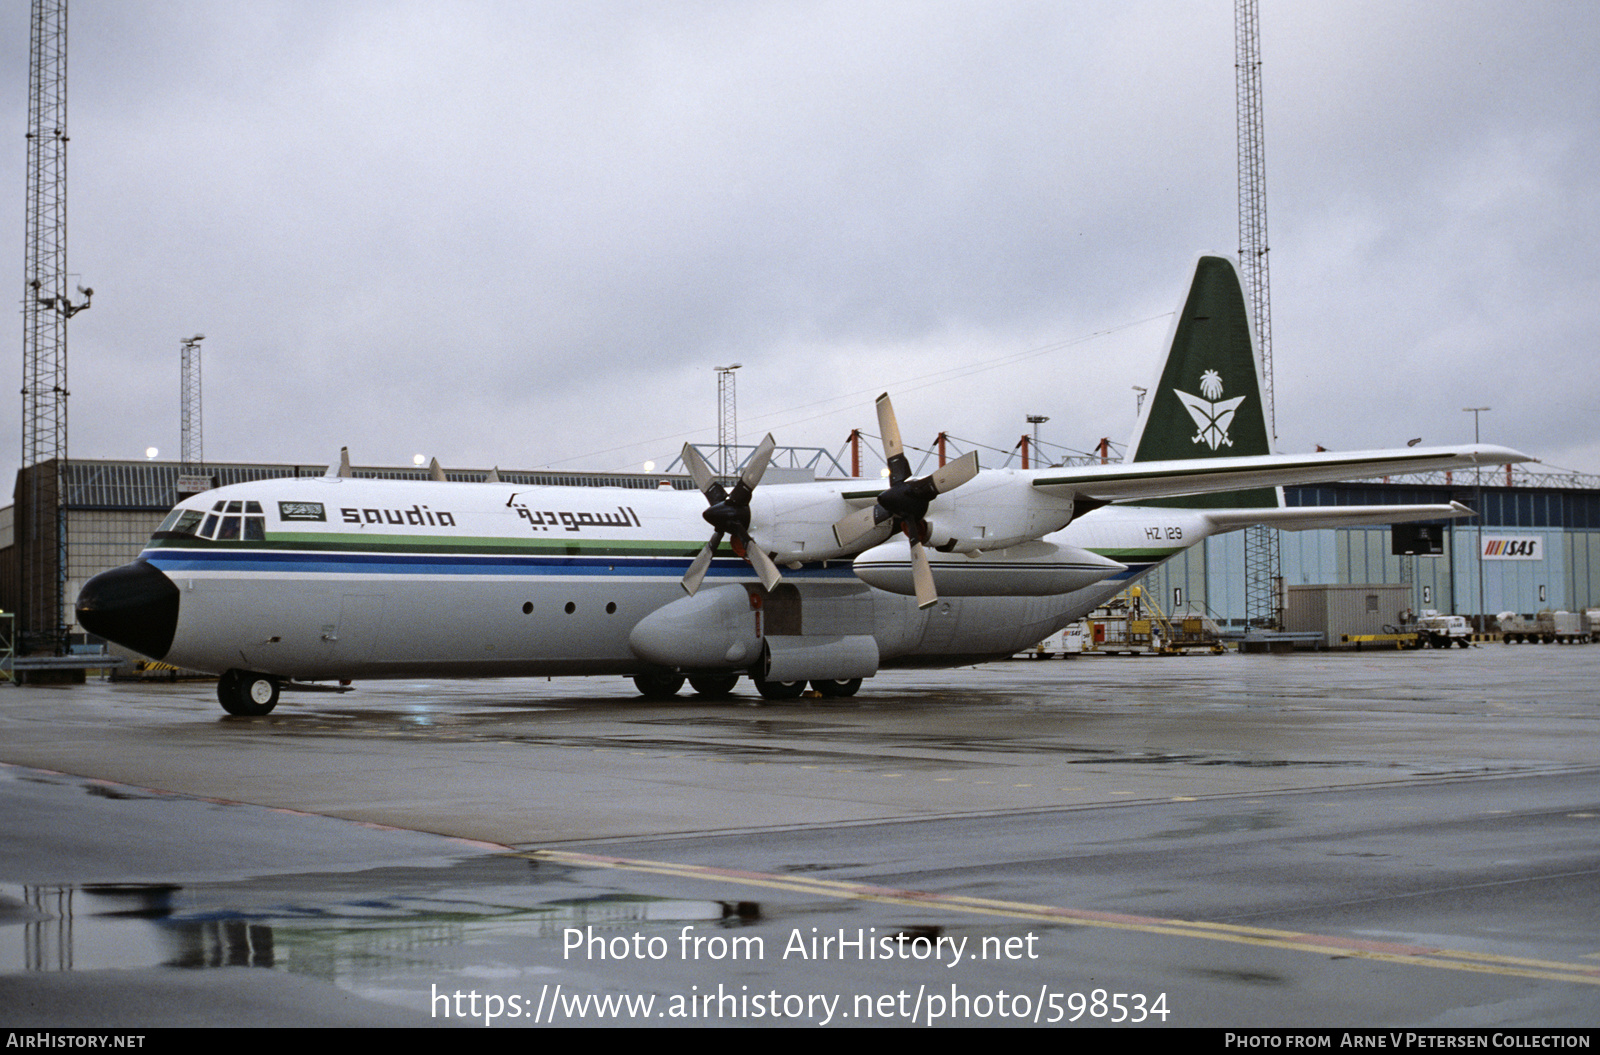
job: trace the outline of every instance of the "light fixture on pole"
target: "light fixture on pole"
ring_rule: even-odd
[[[1475,623],[1476,628],[1480,633],[1486,631],[1485,596],[1483,557],[1484,544],[1483,531],[1486,518],[1483,502],[1483,494],[1481,478],[1481,467],[1475,462],[1474,467],[1477,519],[1477,543],[1478,612]],[[1474,414],[1474,445],[1480,443],[1479,415],[1492,409],[1486,406],[1463,408],[1463,412],[1468,412]]]
[[[1033,462],[1039,461],[1039,426],[1049,420],[1049,416],[1039,415],[1027,415],[1026,420],[1032,427],[1031,453]],[[1024,468],[1028,468],[1028,459],[1024,459]]]

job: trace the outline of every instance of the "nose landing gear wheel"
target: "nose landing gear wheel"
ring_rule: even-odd
[[[218,698],[224,710],[236,716],[264,716],[274,709],[279,699],[280,691],[278,680],[269,675],[232,669],[222,675],[218,683]]]

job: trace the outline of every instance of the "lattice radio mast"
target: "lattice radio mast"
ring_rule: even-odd
[[[734,363],[726,367],[720,366],[715,368],[718,378],[718,415],[719,473],[724,476],[732,475],[738,471],[737,440],[737,408],[735,371],[741,367],[742,363]]]
[[[1236,58],[1236,94],[1239,254],[1260,354],[1261,383],[1268,429],[1276,441],[1269,281],[1267,216],[1258,1],[1235,0]],[[1245,533],[1246,617],[1248,626],[1277,628],[1281,623],[1279,596],[1281,566],[1278,530],[1252,526]]]
[[[64,652],[70,622],[64,615],[67,563],[64,481],[67,450],[67,320],[88,306],[92,291],[79,286],[82,302],[74,305],[67,292],[67,0],[36,0],[32,3],[25,239],[23,426],[22,466],[32,469],[25,497],[27,512],[18,519],[19,542],[27,540],[22,571],[23,648]]]
[[[181,472],[186,475],[197,474],[203,468],[202,391],[200,342],[204,340],[204,334],[197,334],[182,341],[181,396]]]

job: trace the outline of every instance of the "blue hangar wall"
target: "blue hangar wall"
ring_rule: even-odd
[[[1319,584],[1411,583],[1413,608],[1467,615],[1508,611],[1530,614],[1544,608],[1572,610],[1600,606],[1600,490],[1487,487],[1482,488],[1482,517],[1442,521],[1443,553],[1437,556],[1393,556],[1390,527],[1366,527],[1281,533],[1281,568],[1286,585]],[[1210,538],[1145,577],[1144,585],[1162,606],[1208,610],[1226,625],[1244,626],[1245,572],[1243,532]],[[1292,506],[1463,503],[1478,510],[1478,490],[1470,485],[1427,487],[1372,482],[1285,488],[1285,503]],[[1481,602],[1477,554],[1483,548]]]

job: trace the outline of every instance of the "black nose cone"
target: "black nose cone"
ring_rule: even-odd
[[[102,573],[88,580],[78,597],[76,607],[78,623],[87,631],[155,659],[163,658],[171,647],[178,619],[180,594],[175,584],[157,568],[142,559]]]

